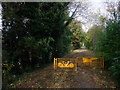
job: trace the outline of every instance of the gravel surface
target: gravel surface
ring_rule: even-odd
[[[41,70],[39,70],[35,72],[31,73],[23,78],[19,80],[19,81],[14,84],[14,87],[19,88],[115,88],[115,85],[113,80],[110,76],[108,72],[103,69],[90,68],[90,67],[83,66],[79,66],[77,71],[55,71],[53,67],[53,64],[50,65]],[[74,50],[72,54],[69,54],[64,57],[70,58],[83,57],[93,57],[94,55],[94,53],[86,49],[80,49],[78,50]]]

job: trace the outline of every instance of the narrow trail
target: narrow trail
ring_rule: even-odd
[[[39,71],[34,72],[26,76],[17,82],[15,83],[15,87],[18,88],[115,88],[115,85],[113,81],[107,71],[105,71],[102,69],[98,69],[86,67],[78,67],[78,71],[54,71],[53,66],[53,64],[50,65]],[[74,53],[66,55],[65,57],[71,58],[80,57],[92,57],[95,55],[92,52],[86,49],[78,49],[80,50],[75,50]]]

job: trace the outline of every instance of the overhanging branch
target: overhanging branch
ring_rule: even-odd
[[[66,23],[65,26],[68,26],[71,22],[73,18],[73,17],[75,14],[75,13],[77,10],[79,6],[78,4],[75,10],[71,16]]]

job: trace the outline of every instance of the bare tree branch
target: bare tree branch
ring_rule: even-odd
[[[73,18],[73,17],[75,14],[80,4],[78,4],[76,8],[69,19],[68,20],[65,25],[66,26],[68,26],[71,22]]]

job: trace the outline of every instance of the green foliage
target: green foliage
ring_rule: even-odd
[[[116,79],[118,82],[119,84],[120,82],[119,83],[120,79],[119,81],[120,75],[120,57],[119,59],[120,55],[120,47],[119,49],[120,45],[119,41],[120,39],[120,23],[118,21],[110,20],[107,22],[107,25],[104,32],[103,31],[104,35],[104,36],[101,40],[100,38],[100,42],[99,47],[101,43],[101,47],[99,51],[103,52],[107,54],[107,58],[105,58],[106,62],[106,65],[112,73],[112,74]]]
[[[85,43],[85,44],[88,49],[96,50],[96,42],[98,41],[100,34],[101,30],[102,32],[103,27],[96,25],[95,25],[89,29],[86,36]]]
[[[110,68],[109,69],[111,72],[114,78],[115,76],[117,83],[118,87],[120,84],[120,56],[112,59],[112,64]]]
[[[84,42],[87,49],[90,49],[91,47],[90,41],[91,43],[90,37],[86,34],[84,41],[85,40]]]
[[[120,25],[119,20],[117,20],[111,19],[113,20],[109,20],[107,21],[105,29],[101,32],[100,31],[100,35],[95,47],[96,47],[96,51],[98,52],[102,52],[98,55],[101,56],[103,56],[105,59],[105,68],[107,68],[112,72],[110,73],[114,76],[112,77],[115,77],[118,83],[117,83],[119,87],[120,75],[120,57],[119,59],[120,55],[120,47],[119,49],[120,45],[119,41],[120,39]]]
[[[115,78],[116,78],[117,84],[119,87],[120,85],[120,42],[119,44],[120,38],[120,20],[118,19],[117,19],[116,15],[113,15],[114,18],[112,19],[107,20],[107,22],[106,19],[104,17],[100,17],[100,19],[101,23],[104,23],[106,21],[106,25],[107,26],[103,27],[103,24],[102,24],[99,26],[95,25],[90,29],[89,30],[87,33],[86,39],[86,43],[85,43],[87,48],[94,50],[97,54],[97,56],[102,57],[104,57],[105,61],[104,64],[105,62],[105,68],[111,71],[112,76]]]
[[[70,30],[66,27],[64,22],[68,20],[69,17],[67,11],[67,5],[70,3],[62,3],[64,2],[58,3],[53,3],[55,2],[49,3],[25,3],[27,2],[21,3],[16,3],[2,3],[2,23],[3,31],[2,29],[3,35],[3,39],[2,41],[4,54],[3,52],[3,62],[7,62],[9,68],[10,68],[8,72],[11,74],[17,75],[29,70],[29,69],[38,67],[42,67],[43,64],[46,64],[52,62],[54,57],[60,57],[62,56],[70,50],[71,34]],[[13,67],[9,66],[10,62],[11,63],[15,66]]]
[[[73,34],[72,41],[72,45],[73,49],[77,49],[81,48],[84,38],[84,31],[83,33],[81,24],[76,21],[73,21],[69,26],[70,29]]]

